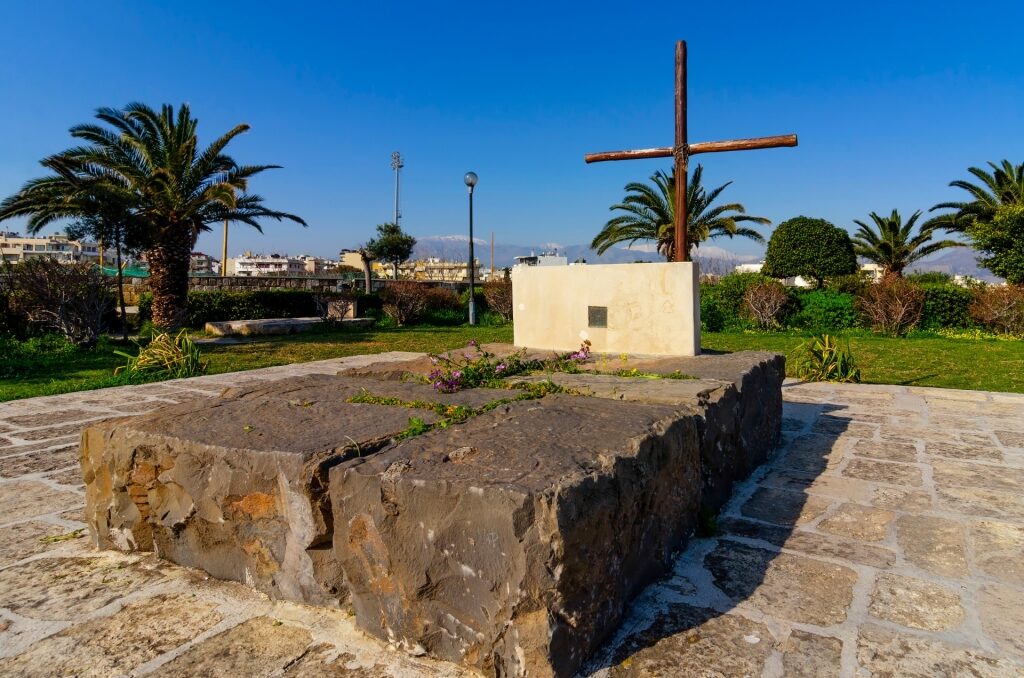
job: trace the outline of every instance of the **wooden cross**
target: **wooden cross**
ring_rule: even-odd
[[[689,156],[704,153],[797,146],[796,134],[722,141],[704,142],[690,144],[687,140],[687,112],[686,41],[678,41],[676,46],[675,81],[675,145],[671,147],[593,153],[585,155],[585,163],[631,159],[675,157],[674,261],[680,262],[688,260],[687,233],[687,177]]]

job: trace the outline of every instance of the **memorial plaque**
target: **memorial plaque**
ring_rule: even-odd
[[[588,327],[595,328],[607,328],[607,306],[588,306]]]

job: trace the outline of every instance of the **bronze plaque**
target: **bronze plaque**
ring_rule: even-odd
[[[588,306],[588,326],[592,328],[607,328],[607,307],[601,306]]]

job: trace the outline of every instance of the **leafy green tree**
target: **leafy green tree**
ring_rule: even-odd
[[[887,217],[883,217],[873,212],[868,214],[874,225],[869,225],[859,220],[853,220],[859,228],[852,238],[855,254],[882,267],[884,275],[893,274],[901,276],[906,268],[923,258],[943,249],[964,245],[953,240],[932,241],[936,227],[922,224],[916,236],[912,235],[917,221],[922,214],[920,210],[913,213],[905,224],[896,209]]]
[[[405,233],[398,224],[392,223],[376,225],[377,236],[369,241],[366,247],[373,254],[373,258],[392,264],[394,272],[394,278],[398,280],[398,268],[400,264],[408,260],[411,256],[417,239]]]
[[[55,220],[88,218],[90,199],[125,207],[132,221],[142,229],[145,256],[149,264],[153,323],[164,328],[179,328],[186,319],[190,255],[199,234],[224,221],[241,222],[261,230],[259,219],[290,220],[305,225],[301,217],[267,208],[260,196],[247,193],[249,180],[274,165],[240,165],[223,151],[233,139],[250,128],[241,123],[201,150],[196,132],[198,123],[185,103],[177,109],[165,104],[159,112],[141,103],[131,103],[123,109],[101,108],[95,116],[102,123],[73,126],[71,135],[84,143],[41,161],[54,174],[27,182],[20,191],[0,203],[0,220],[27,215],[29,232],[35,233]]]
[[[990,222],[1002,206],[1024,204],[1024,163],[1015,165],[1005,158],[1000,164],[989,162],[990,172],[978,167],[968,167],[968,172],[978,179],[979,183],[962,180],[953,181],[948,185],[967,191],[973,199],[962,202],[945,202],[935,205],[930,211],[948,209],[954,211],[939,215],[928,221],[925,225],[934,228],[940,228],[950,232],[966,232],[971,224]]]
[[[800,276],[814,280],[817,288],[821,286],[826,278],[854,274],[858,269],[853,244],[847,232],[825,220],[800,216],[778,224],[769,241],[762,273],[775,278],[786,278]]]
[[[980,261],[981,265],[1014,285],[1024,285],[1024,204],[1004,206],[997,210],[991,220],[986,222],[976,221],[967,229],[967,234],[971,239],[976,249],[986,255]]]
[[[659,252],[670,261],[674,258],[674,224],[675,184],[674,170],[670,175],[660,170],[650,177],[654,185],[632,182],[625,186],[626,196],[622,202],[611,206],[609,210],[623,212],[608,221],[590,245],[600,255],[614,245],[626,242],[631,244],[639,240],[655,241]],[[768,219],[746,214],[743,204],[734,203],[712,206],[714,202],[732,181],[707,192],[701,184],[703,168],[698,164],[687,186],[688,212],[687,236],[690,248],[698,247],[701,242],[724,236],[730,237],[741,236],[763,243],[764,237],[755,230],[741,225],[746,222],[766,225],[772,223]]]

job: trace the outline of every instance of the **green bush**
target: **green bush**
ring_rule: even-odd
[[[198,348],[188,336],[187,331],[183,330],[173,337],[166,333],[156,334],[145,346],[138,342],[139,350],[136,356],[116,349],[114,353],[127,359],[126,364],[115,369],[114,376],[123,375],[129,382],[141,380],[186,378],[205,374],[209,364],[204,361]]]
[[[853,295],[826,289],[821,290],[802,290],[794,293],[794,299],[797,310],[790,316],[788,324],[793,327],[808,329],[820,332],[835,332],[855,327],[859,321]]]
[[[201,329],[207,322],[213,322],[231,320],[249,320],[271,318],[306,317],[314,317],[318,315],[313,293],[301,290],[262,290],[258,291],[189,291],[188,296],[188,314],[186,324],[190,327]],[[151,319],[152,294],[147,292],[140,295],[138,304],[140,321]]]
[[[970,308],[975,295],[968,289],[946,282],[938,283],[928,282],[922,283],[919,277],[907,278],[920,283],[920,287],[924,294],[924,303],[920,323],[920,327],[924,329],[955,328],[968,328],[974,325],[970,315]]]
[[[771,279],[759,273],[731,273],[720,278],[717,283],[702,286],[702,305],[705,298],[714,299],[720,311],[726,317],[726,324],[731,319],[739,319],[742,311],[744,297],[749,287],[758,284],[771,281]]]
[[[721,307],[720,303],[716,297],[707,293],[707,286],[702,291],[700,301],[701,330],[705,332],[718,332],[724,329],[726,322],[726,316]]]
[[[777,278],[786,278],[800,276],[814,280],[819,288],[826,278],[855,274],[858,268],[852,242],[847,232],[825,220],[800,216],[781,223],[773,232],[768,244],[762,274]]]

